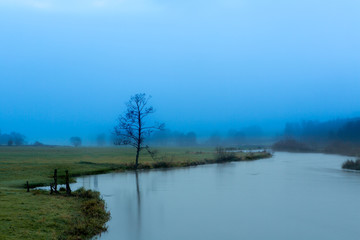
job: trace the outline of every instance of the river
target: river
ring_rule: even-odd
[[[360,235],[360,173],[341,170],[341,163],[349,158],[337,155],[276,152],[272,158],[247,162],[237,162],[205,165],[185,168],[118,173],[79,177],[76,183],[71,185],[73,189],[82,186],[100,191],[106,202],[112,218],[108,223],[108,232],[101,235],[100,239],[123,240],[217,240],[221,239],[230,240],[244,239],[248,240],[263,239],[285,240],[334,239],[358,240]]]

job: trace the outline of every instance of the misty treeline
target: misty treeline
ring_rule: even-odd
[[[167,129],[167,130],[160,131],[156,132],[151,136],[149,137],[147,141],[153,145],[160,146],[194,146],[198,145],[198,141],[197,136],[195,132],[191,132],[185,133],[176,131],[172,131]]]
[[[8,134],[6,133],[2,133],[0,129],[0,145],[6,145],[11,146],[15,145],[18,146],[26,144],[26,137],[22,134],[16,132],[12,132]]]
[[[336,140],[354,142],[360,142],[360,118],[356,118],[354,119],[340,119],[329,121],[322,122],[316,121],[303,121],[300,123],[287,123],[284,130],[284,136],[288,137],[292,137],[305,140],[312,141],[329,141]]]
[[[236,146],[247,143],[255,142],[260,139],[266,137],[261,127],[257,126],[250,126],[250,127],[239,129],[241,130],[231,129],[224,133],[214,132],[207,137],[198,137],[196,133],[192,131],[188,132],[182,132],[169,130],[169,129],[155,133],[147,140],[154,145],[161,146],[180,146],[184,147],[189,146]]]
[[[238,146],[243,144],[252,143],[257,143],[262,140],[271,138],[272,136],[267,135],[262,129],[261,127],[255,125],[244,128],[240,128],[239,130],[231,129],[227,131],[222,133],[215,131],[207,136],[198,136],[197,132],[191,131],[185,132],[168,129],[163,129],[165,130],[155,132],[145,140],[146,143],[155,146],[181,147],[202,146]],[[114,141],[113,136],[104,133],[100,133],[96,136],[95,141],[96,145],[101,146],[112,146]]]
[[[145,144],[150,144],[156,146],[195,146],[199,145],[198,139],[196,133],[191,131],[192,132],[185,132],[173,131],[166,129],[165,130],[156,132],[154,133],[145,140]],[[100,146],[112,145],[115,140],[113,136],[109,136],[109,138],[104,134],[99,134],[96,138],[96,143],[99,147]]]
[[[317,151],[322,150],[329,153],[354,154],[360,154],[360,118],[352,118],[350,119],[340,119],[329,121],[319,122],[321,121],[304,121],[297,123],[286,123],[283,134],[283,139],[274,144],[275,150],[313,151]]]

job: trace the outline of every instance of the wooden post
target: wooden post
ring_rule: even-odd
[[[29,182],[27,180],[26,184],[27,188],[27,192],[29,192]]]
[[[67,195],[70,195],[71,193],[71,191],[69,183],[69,177],[68,170],[65,171],[66,175],[66,180],[65,178],[66,182],[66,191]]]
[[[54,169],[54,192],[57,193],[58,193],[57,188],[57,169]]]

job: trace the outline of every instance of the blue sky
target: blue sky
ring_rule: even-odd
[[[97,133],[108,132],[113,127],[116,117],[124,111],[124,103],[133,93],[144,92],[153,96],[152,103],[157,110],[155,118],[164,121],[170,129],[185,131],[197,131],[200,135],[217,130],[222,131],[258,124],[267,129],[279,130],[285,122],[306,119],[333,119],[339,117],[352,117],[360,115],[360,43],[360,2],[351,0],[275,1],[247,0],[174,1],[124,0],[69,1],[43,0],[0,0],[0,77],[1,85],[0,128],[3,132],[18,131],[27,135],[29,139],[55,143],[65,143],[72,135],[78,135],[86,139],[93,139]]]

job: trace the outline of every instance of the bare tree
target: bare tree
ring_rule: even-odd
[[[100,146],[104,146],[106,143],[106,134],[104,133],[100,133],[102,134],[98,134],[96,138],[97,145]]]
[[[71,137],[70,140],[71,144],[75,147],[77,147],[81,146],[82,142],[81,138],[79,137]]]
[[[14,144],[18,146],[26,144],[25,143],[25,138],[26,138],[25,136],[21,134],[16,132],[13,132],[10,134]]]
[[[136,157],[135,168],[139,167],[138,166],[139,153],[144,149],[147,149],[149,153],[151,153],[148,146],[144,144],[145,139],[151,135],[155,130],[164,130],[164,124],[156,123],[150,124],[146,121],[148,117],[155,112],[154,108],[152,106],[148,106],[148,102],[151,97],[147,97],[145,93],[140,93],[131,97],[129,101],[126,104],[127,108],[124,114],[119,116],[118,120],[118,124],[114,128],[114,133],[115,137],[114,142],[115,145],[128,145],[133,146],[136,150]]]

